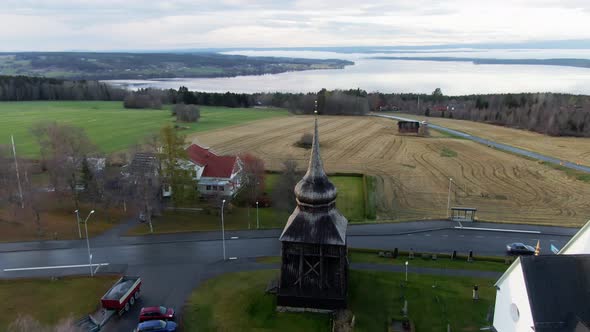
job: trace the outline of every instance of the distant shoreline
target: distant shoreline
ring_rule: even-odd
[[[474,64],[489,64],[512,65],[534,65],[557,66],[563,66],[581,68],[590,68],[590,59],[566,58],[538,59],[509,59],[487,58],[452,57],[403,57],[381,56],[369,57],[370,59],[389,60],[429,61],[442,62],[470,62]]]
[[[214,53],[197,53],[193,54],[177,53],[126,53],[74,52],[16,52],[12,53],[0,53],[0,75],[17,75],[75,80],[135,80],[158,79],[193,78],[211,78],[274,74],[289,72],[323,69],[342,69],[347,66],[355,64],[351,61],[338,59],[316,59],[283,57],[231,55]]]

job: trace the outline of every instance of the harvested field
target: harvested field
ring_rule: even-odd
[[[471,121],[442,118],[417,116],[412,114],[398,114],[401,116],[422,120],[451,129],[457,130],[487,139],[524,149],[578,164],[590,166],[590,138],[576,137],[553,137],[526,130],[517,129],[489,124]]]
[[[391,120],[371,117],[340,117],[320,116],[320,132],[322,155],[326,170],[330,172],[350,172],[370,174],[377,177],[378,220],[402,220],[446,217],[448,178],[453,178],[456,184],[452,186],[451,205],[477,207],[479,220],[579,226],[590,217],[590,204],[585,198],[590,195],[590,185],[567,177],[564,173],[532,161],[485,147],[474,142],[444,137],[435,133],[429,138],[397,135],[397,123]],[[313,126],[312,117],[295,116],[287,118],[264,120],[191,135],[191,139],[211,147],[218,153],[239,153],[248,151],[264,159],[268,169],[279,170],[284,159],[291,158],[297,160],[302,168],[306,167],[309,151],[294,145],[303,133],[312,131]],[[454,156],[440,156],[444,149],[456,152]]]

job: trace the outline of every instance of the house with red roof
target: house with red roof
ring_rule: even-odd
[[[198,182],[198,190],[203,195],[213,195],[232,196],[237,193],[241,185],[242,169],[242,163],[238,156],[222,156],[216,154],[208,148],[200,146],[196,144],[192,144],[186,150],[189,161],[194,167],[194,177]]]

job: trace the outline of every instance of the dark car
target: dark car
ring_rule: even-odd
[[[531,255],[535,254],[535,248],[529,245],[526,245],[522,243],[513,243],[506,246],[506,250],[509,255]]]
[[[161,306],[156,306],[154,307],[146,307],[142,308],[140,312],[139,321],[142,322],[152,320],[156,320],[173,321],[175,318],[175,314],[174,309]]]
[[[175,322],[159,320],[151,320],[140,323],[137,327],[134,332],[175,332],[177,328],[177,324]]]

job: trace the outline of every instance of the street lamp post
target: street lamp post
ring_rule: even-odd
[[[451,187],[453,180],[452,178],[449,178],[448,199],[447,206],[447,218],[451,217],[450,216],[450,201]]]
[[[256,201],[256,217],[257,225],[257,229],[259,229],[259,215],[258,211],[259,203],[260,202]]]
[[[223,201],[222,199],[221,216],[222,234],[223,255],[223,259],[225,262],[226,258],[226,249],[225,244],[224,225],[224,205],[226,201],[225,198]]]
[[[407,260],[405,263],[405,280],[407,283],[408,279],[408,266],[409,262]]]
[[[85,226],[86,238],[88,254],[89,259],[89,263],[90,273],[91,277],[93,277],[92,260],[92,256],[90,250],[88,233],[87,224],[87,222],[89,218],[95,211],[93,210],[92,209],[84,221]]]
[[[79,211],[78,209],[74,211],[76,213],[77,223],[79,233],[79,237],[80,239],[82,238],[81,233],[80,222]]]

